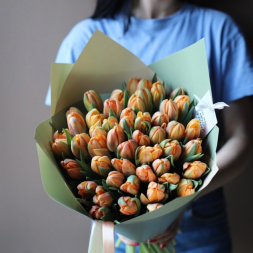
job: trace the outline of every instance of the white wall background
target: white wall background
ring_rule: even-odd
[[[0,145],[0,253],[42,253],[49,252],[55,253],[82,252],[86,253],[89,239],[90,222],[88,218],[64,207],[50,199],[44,191],[42,186],[34,137],[36,125],[50,117],[50,108],[44,106],[44,100],[50,78],[50,65],[54,60],[56,53],[61,42],[74,24],[90,15],[94,9],[95,0],[56,0],[52,1],[24,0],[17,1],[11,0],[1,0],[0,7]],[[253,217],[251,213],[252,207],[252,179],[253,173],[251,167],[236,180],[225,187],[231,228],[234,244],[234,253],[251,253],[253,244],[252,233]],[[251,16],[252,4],[249,9],[249,4],[247,0],[235,1],[228,0],[214,6],[232,13],[245,28],[249,42],[251,41],[251,31],[246,27],[252,27],[253,20]]]

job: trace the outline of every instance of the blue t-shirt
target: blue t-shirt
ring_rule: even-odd
[[[97,20],[89,19],[84,20],[77,24],[73,28],[63,41],[58,52],[56,59],[56,63],[74,63],[77,59],[96,28],[133,53],[143,61],[147,65],[152,63],[189,46],[201,39],[205,37],[205,42],[211,83],[214,102],[222,101],[226,102],[230,102],[253,94],[253,66],[252,61],[246,47],[245,41],[239,28],[229,16],[221,12],[188,4],[184,4],[180,10],[173,14],[167,17],[158,19],[139,19],[131,16],[129,28],[124,34],[124,23],[120,15],[113,19],[101,19]],[[49,88],[46,100],[46,104],[50,105],[51,101],[50,92]]]

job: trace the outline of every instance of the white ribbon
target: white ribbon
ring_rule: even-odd
[[[218,109],[224,109],[225,106],[228,107],[230,106],[223,102],[218,102],[214,104],[210,103],[210,104],[207,103],[202,99],[195,95],[194,95],[195,97],[198,101],[199,102],[197,106],[195,107],[196,111],[202,110],[207,108],[207,109],[215,111],[213,110]]]

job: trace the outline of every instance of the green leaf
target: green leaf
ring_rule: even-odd
[[[185,158],[182,162],[182,163],[187,162],[201,160],[199,159],[205,155],[201,153],[202,154],[198,154]]]
[[[170,155],[166,157],[167,158],[164,158],[169,160],[171,165],[175,168],[177,167],[175,167],[173,155]]]
[[[78,198],[75,199],[78,201],[78,202],[83,204],[87,206],[88,207],[90,207],[94,205],[93,201],[88,201]]]
[[[173,102],[175,98],[181,93],[182,89],[181,86],[172,98]]]
[[[155,72],[152,79],[152,83],[158,82],[157,81],[157,74]]]
[[[140,165],[138,157],[137,158],[138,150],[142,147],[140,146],[136,149],[135,154],[135,164],[137,168],[139,165]]]
[[[134,106],[132,108],[136,115],[138,114],[139,110]]]
[[[195,106],[194,106],[190,109],[189,110],[187,114],[184,119],[183,119],[181,123],[186,127],[189,122],[192,118],[193,116],[193,112],[195,108]]]
[[[125,91],[127,84],[125,82],[122,82],[121,86],[123,91],[124,89]]]
[[[201,178],[205,177],[206,175],[210,173],[211,170],[208,166],[206,170],[201,176]]]
[[[117,118],[117,117],[113,110],[111,109],[113,108],[110,108],[109,113],[109,117],[113,117],[112,116],[116,118]]]
[[[69,132],[65,129],[62,129],[63,131],[66,135],[67,142],[68,146],[71,146],[71,143],[72,137]]]
[[[139,199],[137,198],[132,198],[131,201],[136,203],[137,207],[137,212],[135,213],[135,217],[138,216],[141,210],[141,203]]]
[[[184,102],[184,106],[181,113],[180,114],[178,118],[178,122],[182,123],[187,114],[189,110],[189,104],[186,102],[185,104]]]
[[[146,121],[142,121],[141,124],[142,125],[144,125],[146,129],[146,135],[149,135],[149,133],[151,129],[151,124],[150,123]]]
[[[127,108],[129,97],[128,93],[125,89],[124,94],[123,103],[123,107],[124,109]]]
[[[92,171],[92,170],[89,165],[84,162],[81,161],[77,159],[75,159],[80,166],[81,166],[83,170],[87,175],[88,176],[91,178],[97,179],[101,178],[101,176]]]

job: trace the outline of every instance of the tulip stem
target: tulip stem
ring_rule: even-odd
[[[118,238],[118,240],[116,242],[115,247],[119,247],[120,246],[122,242],[120,238]]]
[[[135,253],[136,251],[136,249],[135,251],[136,247],[131,245],[126,245],[126,251],[124,252],[129,253]]]

